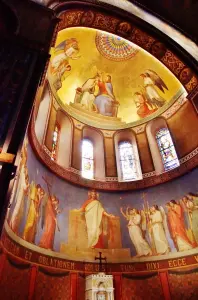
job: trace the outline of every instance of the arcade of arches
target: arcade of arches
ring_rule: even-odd
[[[198,66],[192,51],[192,56],[157,29],[133,14],[119,9],[113,0],[111,7],[103,2],[95,4],[90,1],[54,1],[53,10],[33,3],[31,7],[36,11],[43,10],[42,14],[52,14],[50,24],[55,24],[47,31],[49,16],[39,21],[43,30],[36,44],[32,37],[31,53],[25,57],[27,62],[30,56],[35,64],[25,66],[27,79],[23,79],[28,88],[28,78],[35,80],[31,93],[26,96],[30,103],[16,106],[22,116],[29,118],[21,132],[21,144],[14,153],[10,136],[18,133],[15,124],[12,134],[9,128],[4,135],[0,133],[2,167],[1,176],[6,169],[6,162],[15,166],[10,175],[4,211],[4,223],[2,231],[0,259],[0,289],[5,299],[56,299],[89,300],[85,294],[85,277],[101,270],[114,280],[114,299],[198,299],[198,169]],[[99,281],[97,299],[112,299],[102,291],[109,288],[108,283]],[[42,70],[38,70],[39,58],[32,57],[38,50],[38,56],[46,52]],[[99,252],[107,259],[100,269],[95,259]],[[26,31],[21,31],[19,23],[16,32],[24,38]],[[9,79],[2,67],[6,79],[0,87],[4,89]],[[3,161],[4,156],[8,158],[12,153],[14,161]],[[6,25],[2,29],[3,35],[7,34]],[[182,43],[187,38],[179,33]],[[7,121],[0,112],[2,123]],[[19,116],[16,123],[20,127]],[[21,42],[25,50],[25,41]],[[47,63],[47,52],[50,56]],[[30,68],[33,75],[28,74]]]

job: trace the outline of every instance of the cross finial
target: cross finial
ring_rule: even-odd
[[[99,260],[99,272],[102,272],[102,261],[105,261],[106,263],[106,257],[102,257],[102,252],[99,252],[99,257],[95,257],[95,260]]]

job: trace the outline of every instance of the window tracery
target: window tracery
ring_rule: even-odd
[[[82,177],[90,179],[93,179],[94,177],[94,151],[93,144],[90,140],[86,139],[85,138],[82,142]]]
[[[165,171],[178,167],[180,165],[175,148],[169,131],[167,128],[161,128],[156,134],[156,138],[160,153],[164,167]]]

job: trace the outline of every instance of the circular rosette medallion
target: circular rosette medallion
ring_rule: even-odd
[[[136,55],[139,50],[138,47],[137,47],[129,42],[126,41],[122,38],[121,37],[109,34],[97,32],[96,35],[96,46],[101,55],[110,60],[117,61],[121,61],[128,60]]]

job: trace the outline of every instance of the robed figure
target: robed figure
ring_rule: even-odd
[[[100,80],[99,79],[97,84],[99,89],[98,95],[96,97],[94,102],[96,106],[99,113],[105,116],[113,116],[113,108],[115,103],[119,103],[116,100],[113,92],[113,88],[110,75],[106,75],[106,76],[105,80]]]
[[[158,255],[161,254],[168,254],[170,251],[170,249],[166,235],[167,228],[166,223],[166,216],[164,211],[162,207],[159,208],[158,205],[153,205],[150,209],[150,214],[149,216],[151,220],[151,229],[153,234],[153,238],[155,246],[156,252]]]
[[[157,73],[152,70],[146,70],[146,72],[145,73],[140,75],[140,76],[143,80],[143,84],[146,98],[148,103],[152,109],[161,107],[165,104],[165,100],[161,97],[158,91],[159,90],[163,93],[165,93],[165,90],[168,90],[168,88],[165,83],[160,77]]]
[[[136,256],[138,257],[152,255],[152,251],[149,245],[144,236],[142,217],[139,211],[135,208],[129,209],[129,207],[127,207],[126,212],[124,212],[122,207],[121,206],[120,210],[125,219],[128,221],[128,225],[127,225],[129,233],[129,235],[134,246],[137,254]]]
[[[42,187],[38,184],[37,185],[33,182],[32,181],[30,188],[29,198],[30,202],[29,210],[28,211],[26,223],[23,234],[23,239],[31,243],[33,243],[35,242],[35,238],[37,231],[37,226],[39,221],[40,215],[40,208],[41,202],[45,194],[45,193]]]
[[[187,196],[188,199],[187,204],[187,208],[189,209],[191,218],[191,225],[193,233],[194,238],[198,246],[198,195],[193,193],[189,193]]]
[[[42,222],[42,226],[44,229],[39,245],[40,247],[48,249],[53,250],[54,240],[56,228],[60,231],[57,220],[57,216],[60,212],[59,207],[58,209],[59,201],[56,196],[49,196],[46,203],[43,207],[43,213],[42,218],[43,216]]]
[[[108,224],[105,231],[104,225],[104,221],[105,217],[110,218],[114,218],[114,216],[106,212],[98,198],[99,197],[98,192],[97,194],[94,190],[88,193],[88,200],[86,201],[85,202],[79,211],[84,212],[85,216],[87,230],[88,242],[88,248],[104,248],[105,246],[105,235],[107,235],[107,232],[105,232],[107,229]]]
[[[77,89],[78,91],[82,93],[80,102],[82,106],[86,109],[90,111],[94,111],[94,109],[97,113],[97,109],[94,103],[95,97],[94,93],[95,91],[95,87],[97,83],[100,76],[99,74],[95,74],[97,75],[92,78],[89,78],[83,85],[82,87]]]
[[[182,208],[175,200],[172,200],[166,204],[168,211],[167,215],[170,232],[173,239],[176,247],[178,251],[184,251],[189,250],[193,248],[193,246],[187,235],[185,228],[184,222],[184,218]]]

